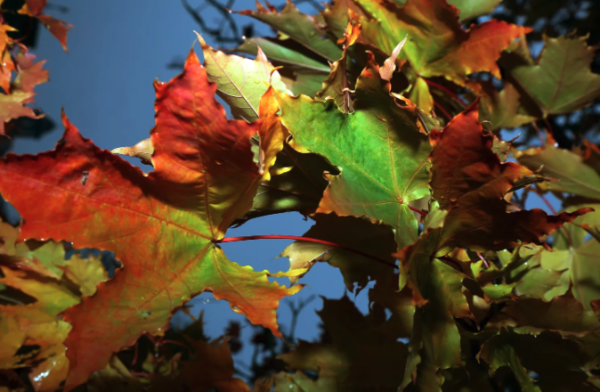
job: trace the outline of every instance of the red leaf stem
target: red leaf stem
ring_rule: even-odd
[[[444,114],[449,121],[453,118],[448,111],[439,104],[438,103],[434,101],[434,104],[435,108]]]
[[[441,90],[452,97],[464,107],[467,107],[467,103],[460,97],[455,93],[451,91],[445,87],[430,80],[426,78],[422,78],[428,85],[437,88]]]
[[[554,136],[553,128],[552,127],[548,119],[549,118],[544,118],[544,120],[546,127],[548,133],[552,136]]]
[[[410,210],[415,212],[421,215],[422,216],[426,216],[427,214],[427,212],[416,208],[409,205],[407,205]]]
[[[371,259],[394,268],[398,270],[398,266],[389,262],[388,261],[369,254],[356,249],[332,242],[313,238],[289,235],[254,235],[252,236],[227,237],[220,240],[216,240],[212,242],[219,243],[236,242],[253,240],[268,239],[274,239],[291,240],[311,242],[322,244],[342,249]]]

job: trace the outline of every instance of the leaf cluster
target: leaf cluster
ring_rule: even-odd
[[[197,35],[205,63],[191,50],[181,73],[168,82],[155,82],[155,125],[148,138],[135,145],[105,152],[83,137],[63,112],[64,134],[51,152],[0,159],[0,194],[18,210],[24,221],[16,228],[4,223],[0,227],[0,338],[1,388],[23,391],[22,374],[34,390],[249,391],[250,387],[236,376],[230,347],[239,348],[239,326],[231,325],[225,337],[208,342],[202,330],[202,316],[183,332],[168,328],[172,315],[200,292],[211,292],[266,332],[255,336],[267,361],[254,367],[254,391],[497,391],[511,388],[524,391],[591,391],[600,389],[598,378],[600,351],[600,148],[588,139],[572,149],[560,148],[548,129],[541,145],[522,148],[501,139],[501,131],[581,110],[600,96],[600,76],[589,69],[596,49],[574,33],[544,39],[544,48],[535,60],[530,54],[525,37],[533,29],[493,19],[464,28],[464,23],[492,12],[499,0],[336,0],[314,15],[303,14],[290,0],[282,10],[268,4],[241,13],[274,27],[277,37],[246,39],[236,50],[254,58],[218,51]],[[314,220],[314,227],[280,254],[291,260],[286,272],[257,271],[229,260],[218,244],[244,239],[225,235],[230,227],[264,215],[298,211]],[[282,299],[303,290],[302,278],[319,261],[339,269],[349,291],[368,290],[369,312],[363,315],[348,298],[325,300],[320,315],[325,333],[319,342],[298,341],[280,331],[275,314]],[[47,79],[47,74],[9,34],[11,26],[0,24],[0,53],[11,65],[3,66],[1,125],[21,116],[36,117],[29,107],[35,86]],[[38,18],[65,44],[66,25],[42,14],[46,1],[27,1],[20,12]],[[112,252],[122,264],[110,278],[99,258],[86,258],[72,249],[93,248]],[[153,168],[147,173],[119,158],[119,154],[136,157]],[[535,199],[548,204],[549,211],[526,207]],[[216,95],[229,105],[233,119],[228,119]],[[275,358],[278,337],[288,343]],[[289,278],[289,286],[272,281],[273,276]],[[547,199],[550,194],[560,202],[560,212]],[[285,238],[259,234],[249,239]],[[502,90],[489,80],[503,80]]]

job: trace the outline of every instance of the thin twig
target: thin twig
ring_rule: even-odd
[[[214,0],[205,0],[205,3],[209,5],[222,15],[222,20],[225,20],[229,26],[232,36],[227,37],[222,35],[223,28],[210,28],[205,21],[201,14],[201,12],[191,6],[188,2],[188,0],[182,0],[183,7],[196,22],[200,27],[203,32],[210,35],[219,43],[233,43],[237,45],[244,43],[238,31],[237,24],[233,18],[227,7],[226,7]]]

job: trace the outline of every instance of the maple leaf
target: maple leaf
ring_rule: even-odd
[[[579,217],[559,231],[553,235],[555,251],[564,256],[553,263],[546,262],[543,268],[560,271],[569,278],[572,283],[572,292],[575,298],[582,303],[585,310],[592,310],[592,301],[600,299],[600,282],[597,278],[600,273],[598,260],[600,256],[600,242],[595,238],[589,238],[587,227],[596,230],[600,227],[600,204],[587,204],[586,207],[593,207],[595,211]],[[583,206],[570,206],[565,211],[574,211]]]
[[[291,38],[311,51],[323,57],[331,62],[335,61],[341,57],[342,51],[334,42],[326,37],[326,33],[318,26],[313,18],[300,12],[291,0],[287,0],[285,8],[279,13],[276,8],[269,4],[265,7],[257,1],[256,5],[257,11],[244,10],[238,13],[250,16],[273,27],[273,28]]]
[[[269,62],[259,46],[254,60],[233,55],[228,55],[209,46],[200,35],[196,33],[204,54],[204,65],[210,81],[217,84],[217,93],[231,108],[232,114],[235,118],[244,119],[250,123],[259,118],[258,108],[260,99],[270,85],[279,90],[288,91],[279,74]]]
[[[316,214],[311,218],[315,219],[315,224],[302,236],[331,242],[357,250],[365,254],[361,255],[347,250],[313,242],[297,241],[285,248],[279,257],[288,257],[290,261],[290,270],[301,268],[311,268],[317,261],[325,261],[334,267],[339,268],[343,276],[347,289],[352,292],[356,289],[358,294],[370,280],[374,280],[388,274],[395,261],[391,254],[397,251],[393,233],[388,226],[380,224],[376,225],[365,219],[350,217],[340,217],[334,214]],[[365,255],[370,255],[388,263],[389,266],[377,261]],[[292,281],[296,281],[299,279],[294,277]]]
[[[347,72],[347,50],[356,40],[360,34],[360,24],[358,18],[356,17],[349,22],[344,34],[344,38],[339,39],[343,42],[343,52],[341,58],[331,64],[331,70],[329,75],[325,80],[320,91],[316,93],[315,100],[319,100],[323,101],[328,99],[332,99],[343,113],[350,113],[354,112]]]
[[[486,15],[492,13],[495,8],[502,0],[448,0],[448,3],[456,7],[459,11],[459,21],[461,22],[473,19],[480,16]]]
[[[42,13],[48,2],[48,0],[26,0],[26,5],[27,3],[28,8],[33,15],[37,15],[41,13]]]
[[[554,141],[550,138],[543,148],[531,148],[523,151],[519,151],[516,155],[519,163],[534,171],[539,172],[543,175],[560,181],[543,183],[543,188],[551,191],[566,192],[592,199],[600,199],[600,174],[594,167],[587,164],[582,156],[570,151],[554,146]]]
[[[12,77],[12,72],[16,70],[12,57],[9,51],[4,51],[3,54],[0,50],[0,57],[3,59],[0,62],[0,88],[3,89],[5,93],[10,93],[10,85]]]
[[[536,118],[525,113],[520,104],[521,95],[516,87],[506,79],[503,90],[499,92],[489,84],[483,84],[483,89],[488,93],[481,98],[480,117],[481,121],[490,121],[493,130],[498,130],[502,128],[514,128],[534,121]]]
[[[522,391],[533,392],[541,392],[541,390],[529,376],[527,369],[524,368],[516,353],[514,348],[510,341],[510,335],[505,331],[485,342],[481,350],[480,357],[490,364],[490,374],[494,374],[500,367],[506,366],[510,368],[517,379],[520,385]]]
[[[0,54],[4,58],[8,45],[13,43],[13,40],[7,34],[8,32],[12,32],[17,31],[17,30],[10,26],[5,24],[0,24]]]
[[[284,212],[297,211],[305,215],[312,213],[316,210],[327,186],[327,181],[324,177],[323,172],[337,173],[337,170],[333,167],[321,156],[309,153],[305,154],[297,152],[286,143],[283,152],[278,155],[276,162],[271,171],[272,175],[270,181],[262,182],[254,199],[252,208],[242,219],[250,219],[254,217]]]
[[[243,43],[235,50],[245,53],[257,56],[260,49],[268,59],[274,62],[280,63],[286,67],[290,66],[302,68],[307,70],[325,73],[329,73],[330,67],[325,64],[310,57],[300,51],[300,48],[296,48],[287,41],[268,37],[255,37],[251,38],[244,38]]]
[[[23,51],[19,51],[16,57],[17,68],[18,72],[17,76],[14,81],[12,87],[13,89],[27,93],[33,93],[35,87],[40,84],[47,82],[49,80],[48,71],[41,69],[45,63],[46,60],[35,63],[36,56],[30,53]],[[33,102],[33,99],[31,99],[25,103]]]
[[[67,390],[85,381],[91,372],[105,366],[113,352],[133,343],[144,332],[158,334],[165,328],[172,312],[195,294],[209,289],[217,299],[227,299],[235,310],[244,314],[254,323],[262,324],[279,337],[275,315],[279,300],[298,291],[301,287],[286,288],[269,282],[266,272],[257,272],[230,262],[213,242],[222,239],[226,230],[234,220],[249,209],[256,190],[263,178],[253,160],[250,139],[260,129],[259,122],[251,125],[239,120],[227,121],[223,108],[213,99],[216,86],[209,83],[205,70],[191,50],[183,72],[168,83],[156,83],[156,125],[151,133],[155,171],[147,175],[109,152],[100,150],[89,141],[82,138],[76,128],[64,117],[66,132],[55,150],[35,156],[10,157],[0,163],[0,193],[17,208],[25,219],[20,238],[40,238],[69,239],[75,246],[110,250],[125,265],[106,286],[89,300],[65,312],[63,319],[72,323],[73,329],[65,342],[70,363],[70,371],[66,383]],[[263,146],[264,156],[270,157],[281,149],[281,145]],[[274,119],[264,118],[268,127],[264,132],[281,128],[272,126]],[[273,108],[273,94],[266,94],[266,108]],[[47,201],[42,208],[39,196]]]
[[[364,14],[360,8],[351,0],[334,0],[325,6],[325,8],[321,15],[327,26],[327,30],[331,32],[336,37],[340,40],[343,36],[347,26],[351,18],[349,13],[351,12],[355,15],[362,15]]]
[[[408,286],[412,289],[414,300],[417,306],[414,317],[413,332],[409,344],[409,355],[402,385],[402,389],[412,382],[418,385],[425,379],[438,380],[433,385],[441,385],[441,381],[436,375],[439,370],[461,365],[460,346],[460,333],[453,318],[473,318],[466,299],[461,291],[462,281],[467,276],[445,264],[436,257],[436,253],[442,238],[442,229],[432,229],[418,239],[416,243],[403,249],[398,256],[403,263],[409,277]],[[433,375],[429,378],[426,374]]]
[[[341,175],[330,176],[329,183],[317,212],[326,213],[334,212],[339,215],[365,216],[388,224],[396,230],[396,240],[401,247],[415,241],[417,234],[417,222],[407,203],[427,195],[427,158],[430,148],[425,134],[419,133],[415,111],[399,106],[389,94],[389,82],[381,80],[379,67],[371,56],[369,63],[358,79],[353,114],[344,114],[329,104],[315,101],[305,96],[295,98],[276,92],[278,102],[282,111],[282,121],[293,136],[293,147],[300,151],[309,151],[323,155],[333,164],[341,169]]]
[[[439,202],[441,208],[449,211],[444,222],[442,247],[466,247],[472,250],[498,250],[516,246],[518,242],[540,244],[540,238],[562,226],[564,222],[569,222],[592,209],[585,208],[569,213],[564,212],[555,216],[550,216],[540,209],[526,210],[509,213],[504,198],[507,192],[519,186],[519,180],[528,183],[543,180],[528,169],[513,162],[502,163],[497,154],[492,151],[494,136],[486,132],[478,120],[478,101],[457,116],[441,131],[433,130],[430,134],[431,143],[434,147],[430,157],[432,168],[431,188],[435,199]]]
[[[459,11],[445,0],[408,0],[400,7],[390,0],[371,1],[367,0],[355,0],[365,11],[367,16],[362,22],[362,35],[367,42],[389,55],[398,42],[408,34],[409,38],[401,59],[407,59],[416,73],[417,78],[413,83],[419,91],[414,93],[411,100],[415,101],[417,95],[422,96],[418,101],[429,106],[420,107],[425,111],[430,112],[432,99],[428,93],[428,88],[420,78],[425,77],[442,76],[459,85],[473,87],[467,76],[472,73],[486,71],[500,79],[500,73],[496,61],[512,40],[532,30],[530,29],[493,20],[474,26],[468,30],[463,30],[458,20]]]
[[[97,285],[109,279],[99,258],[85,259],[76,254],[66,261],[63,244],[50,242],[38,244],[31,241],[14,245],[19,229],[3,224],[3,238],[8,252],[0,258],[1,283],[24,294],[36,301],[32,304],[18,304],[18,300],[13,301],[18,305],[4,306],[0,305],[0,322],[6,338],[0,350],[0,364],[3,368],[32,366],[29,377],[33,386],[39,391],[55,391],[67,374],[69,366],[63,342],[71,328],[69,324],[57,318],[57,314],[80,302],[82,296],[89,296],[94,294]],[[25,346],[38,345],[39,349],[26,355],[18,355],[18,350]],[[10,293],[2,296],[3,299],[11,299]]]
[[[249,392],[250,388],[240,379],[234,377],[234,371],[233,360],[228,343],[224,340],[216,340],[210,343],[200,340],[191,340],[190,343],[195,353],[189,360],[183,361],[181,371],[174,383],[179,383],[187,386],[186,390],[208,391],[214,389],[225,392]]]
[[[28,117],[36,119],[43,117],[43,115],[37,115],[32,108],[24,106],[27,102],[31,102],[33,98],[34,94],[30,92],[15,91],[10,94],[4,94],[0,93],[0,135],[5,135],[5,123],[20,117]]]
[[[583,336],[600,328],[600,322],[594,311],[584,309],[583,305],[571,295],[567,295],[558,297],[547,303],[537,299],[520,299],[507,305],[502,311],[502,313],[509,316],[511,325],[516,333],[527,333],[538,334],[544,331],[554,331],[564,336]]]
[[[69,29],[73,27],[71,24],[42,13],[47,3],[47,0],[26,0],[22,8],[17,12],[20,14],[26,15],[37,18],[61,44],[66,53],[68,52],[67,43],[67,36]]]
[[[327,76],[330,71],[330,67],[325,64],[325,58],[322,62],[314,59],[315,55],[299,44],[295,41],[287,39],[267,38],[245,38],[243,43],[235,50],[254,55],[258,55],[258,46],[262,50],[269,60],[275,65],[284,67],[280,71],[282,81],[293,94],[302,94],[313,96],[321,89],[322,82]]]
[[[570,273],[567,271],[570,257],[566,252],[558,250],[551,252],[541,247],[532,247],[530,250],[524,247],[520,247],[515,250],[510,263],[504,268],[504,272],[507,272],[506,281],[510,286],[514,286],[520,298],[535,298],[549,301],[558,296],[564,295],[568,291],[570,280]]]
[[[324,300],[323,309],[318,312],[326,330],[331,337],[331,343],[312,343],[301,341],[296,349],[279,357],[292,369],[318,371],[318,379],[315,381],[305,376],[302,372],[279,374],[275,377],[275,385],[296,385],[299,390],[323,391],[340,390],[353,390],[395,389],[401,380],[406,356],[406,346],[397,341],[397,336],[386,336],[376,328],[385,318],[382,308],[380,313],[373,311],[364,317],[346,296],[338,300]]]
[[[555,38],[551,38],[544,35],[545,44],[538,58],[533,62],[529,57],[529,53],[519,56],[517,53],[519,60],[502,61],[502,64],[508,71],[512,80],[536,102],[543,117],[553,114],[568,113],[585,107],[594,99],[600,95],[600,76],[591,72],[590,66],[597,48],[586,45],[587,36],[578,37],[574,34]]]

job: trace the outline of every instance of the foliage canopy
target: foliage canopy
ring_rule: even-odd
[[[300,342],[280,356],[280,369],[256,380],[254,391],[498,391],[515,384],[523,391],[587,391],[600,390],[600,148],[585,138],[569,149],[556,145],[548,118],[586,108],[600,96],[600,76],[589,69],[596,49],[574,33],[555,38],[545,36],[542,53],[533,60],[524,37],[533,29],[493,19],[464,28],[464,22],[490,13],[500,0],[335,0],[317,15],[304,15],[290,0],[281,10],[269,4],[241,12],[278,30],[277,38],[247,38],[234,54],[213,49],[198,35],[204,65],[192,49],[180,74],[167,83],[156,82],[155,125],[148,140],[108,152],[84,138],[63,112],[64,133],[54,150],[34,155],[10,155],[0,160],[0,193],[24,218],[19,227],[0,223],[0,390],[24,390],[23,373],[35,391],[103,390],[250,391],[250,387],[235,375],[230,349],[237,335],[233,326],[226,338],[208,342],[202,331],[202,318],[183,331],[169,330],[170,317],[196,295],[207,290],[274,336],[295,343],[280,332],[275,314],[281,300],[302,290],[302,278],[317,261],[339,269],[349,290],[369,288],[370,312],[364,316],[348,298],[325,300],[320,315],[327,335],[320,342]],[[225,236],[229,227],[264,215],[298,211],[316,221],[312,229],[281,253],[291,261],[287,272],[257,271],[229,260],[218,244],[241,239]],[[36,86],[48,80],[48,73],[14,34],[15,29],[0,19],[0,135],[14,132],[15,118],[42,116],[30,107]],[[43,13],[46,0],[26,0],[18,13],[40,20],[66,49],[67,24]],[[500,130],[543,122],[546,132],[539,147],[500,140]],[[81,247],[111,251],[122,264],[111,277],[98,257],[83,257]],[[549,193],[561,200],[562,211],[526,209],[527,197],[545,197]],[[123,160],[119,154],[137,157],[153,169],[147,173]],[[216,94],[228,104],[235,119],[229,119]],[[270,277],[289,277],[289,287],[272,281]]]

